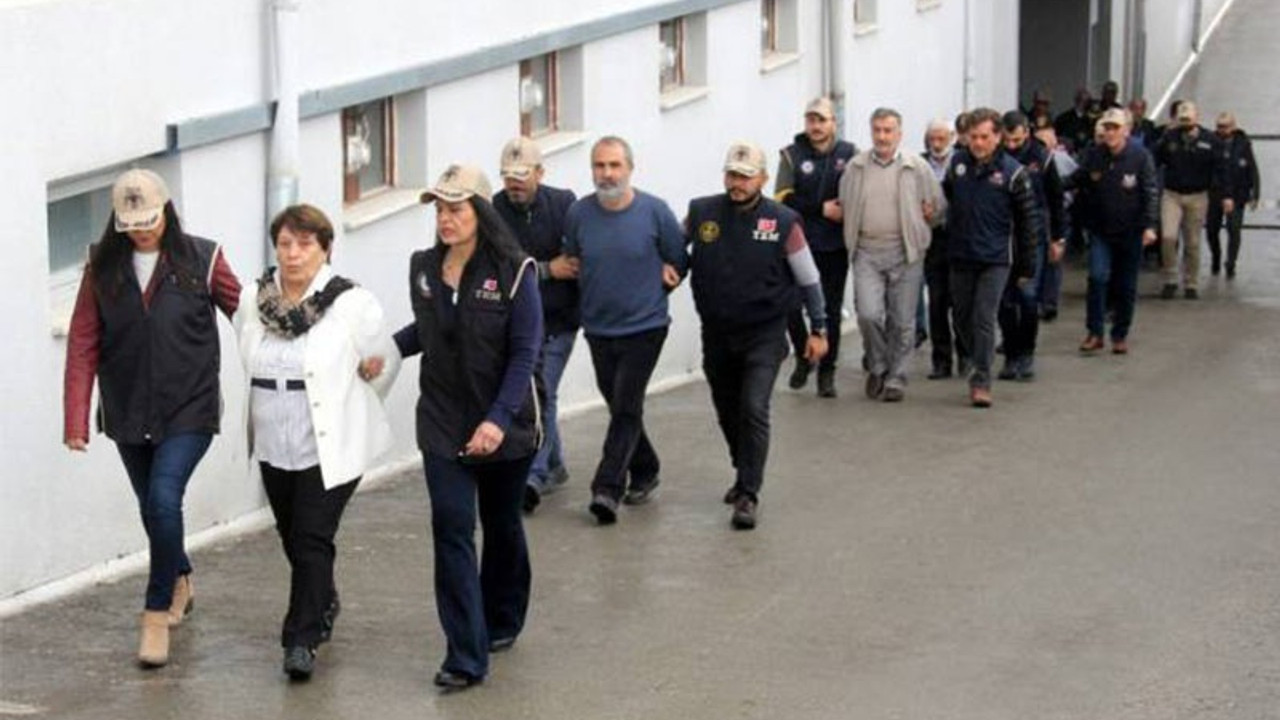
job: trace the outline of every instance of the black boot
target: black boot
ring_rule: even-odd
[[[837,397],[834,379],[835,368],[819,368],[817,383],[817,393],[818,397],[827,398],[833,398]]]
[[[801,389],[807,384],[807,380],[813,367],[812,363],[802,357],[797,357],[794,369],[789,378],[788,384],[791,389]]]

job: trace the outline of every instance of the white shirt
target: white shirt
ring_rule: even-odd
[[[277,388],[251,387],[250,405],[258,459],[276,468],[291,471],[303,470],[319,464],[319,456],[306,391],[285,389],[288,380],[301,381],[305,376],[305,358],[309,332],[291,340],[267,331],[249,362],[248,372],[251,379],[273,380]],[[306,299],[325,286],[333,274],[328,265],[323,265],[302,297]],[[275,279],[279,286],[278,272]]]
[[[134,251],[132,254],[133,266],[140,290],[145,293],[149,285],[159,258],[159,249],[151,252],[142,252]]]

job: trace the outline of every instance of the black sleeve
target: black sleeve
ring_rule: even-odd
[[[1052,157],[1048,156],[1046,160],[1043,180],[1046,200],[1048,207],[1051,240],[1066,238],[1069,234],[1068,222],[1064,206],[1064,186]]]
[[[1211,187],[1217,190],[1222,198],[1234,198],[1231,167],[1230,163],[1230,151],[1224,149],[1224,144],[1215,137],[1210,135],[1210,142],[1213,146],[1213,155],[1214,159],[1213,176]]]
[[[1036,250],[1042,233],[1043,221],[1040,207],[1029,177],[1026,170],[1016,172],[1010,182],[1010,191],[1012,196],[1014,215],[1015,246],[1013,262],[1013,270],[1016,278],[1029,278],[1034,276]]]
[[[1140,187],[1142,194],[1143,228],[1153,230],[1159,233],[1160,227],[1160,190],[1156,168],[1151,154],[1144,152],[1139,177]]]
[[[1246,137],[1243,141],[1242,157],[1245,158],[1248,164],[1248,171],[1249,183],[1247,188],[1243,188],[1239,189],[1248,191],[1240,194],[1247,202],[1257,201],[1261,195],[1259,169],[1253,151],[1251,141]]]

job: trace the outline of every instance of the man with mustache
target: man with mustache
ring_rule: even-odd
[[[740,530],[753,530],[770,438],[769,403],[780,366],[787,353],[787,317],[799,287],[809,320],[803,360],[811,364],[820,360],[827,350],[825,312],[819,272],[805,238],[803,218],[788,207],[761,195],[768,178],[764,151],[752,142],[736,142],[729,147],[724,166],[725,193],[691,200],[684,227],[691,249],[690,267],[693,296],[702,324],[703,368],[737,477],[723,500],[732,506],[731,527]]]
[[[669,323],[667,293],[679,284],[688,262],[681,226],[666,202],[631,186],[634,158],[629,144],[617,135],[598,139],[591,151],[592,177],[597,191],[574,202],[565,217],[565,254],[579,261],[580,315],[599,387],[611,416],[600,461],[591,487],[592,499],[588,508],[601,526],[616,523],[619,502],[637,506],[648,501],[659,484],[660,461],[644,429],[643,411],[646,388],[663,346]]]

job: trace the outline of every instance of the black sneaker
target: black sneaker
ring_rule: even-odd
[[[516,636],[511,636],[489,640],[489,653],[495,653],[504,652],[511,649],[516,642]]]
[[[800,356],[796,360],[795,366],[788,380],[788,386],[792,389],[801,389],[806,385],[809,375],[814,365]]]
[[[1040,314],[1040,318],[1043,322],[1050,323],[1054,322],[1058,318],[1059,312],[1057,308],[1043,308]]]
[[[927,379],[932,380],[946,379],[952,377],[952,370],[950,366],[946,365],[934,365],[932,371],[927,375]]]
[[[647,503],[653,496],[660,483],[660,478],[656,476],[646,482],[638,484],[633,482],[631,486],[624,495],[622,502],[627,505],[641,505]]]
[[[733,505],[738,499],[742,495],[742,491],[735,484],[727,491],[723,497],[723,503],[729,505]]]
[[[308,681],[314,673],[316,652],[314,648],[303,646],[290,646],[284,650],[283,670],[293,681]]]
[[[541,503],[541,491],[532,483],[527,483],[524,490],[524,494],[522,502],[522,509],[525,514],[532,514]]]
[[[1170,284],[1164,284],[1161,289],[1160,298],[1166,300],[1173,299],[1176,297],[1178,286],[1175,284],[1168,283]]]
[[[1007,357],[1002,367],[997,376],[999,380],[1015,380],[1018,376],[1018,367],[1021,359]]]
[[[1035,367],[1034,356],[1026,356],[1021,358],[1016,369],[1017,371],[1017,380],[1023,382],[1029,382],[1034,380],[1036,374]]]
[[[820,368],[818,372],[817,387],[817,396],[824,398],[836,398],[837,394],[834,381],[835,368]]]
[[[1211,263],[1211,276],[1219,276],[1221,267],[1219,259],[1214,258]]]
[[[737,530],[751,530],[756,526],[757,518],[757,502],[748,494],[742,492],[734,503],[733,512],[731,518],[731,526]]]
[[[1199,299],[1199,297],[1197,289],[1188,287],[1184,291],[1184,298],[1188,300],[1195,300]]]
[[[617,519],[618,502],[612,497],[603,493],[596,493],[588,507],[589,512],[596,517],[599,525],[610,525],[615,523]]]

